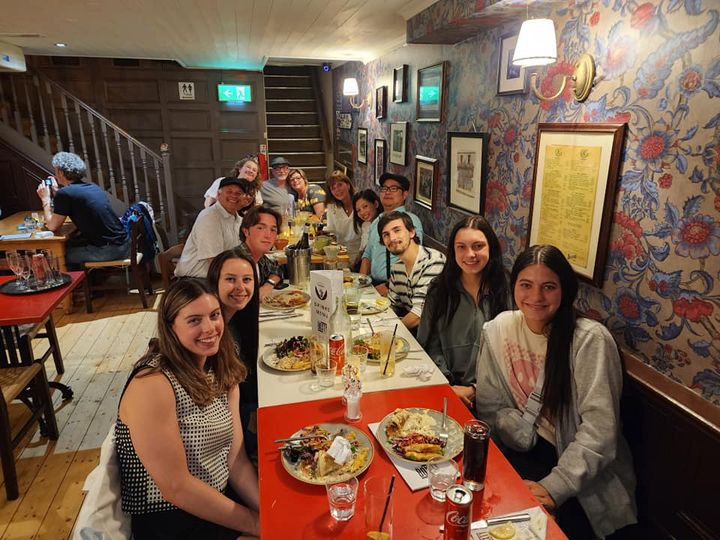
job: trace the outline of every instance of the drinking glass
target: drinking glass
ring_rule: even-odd
[[[321,337],[316,335],[308,338],[310,343],[310,350],[311,372],[316,375],[316,366],[320,365],[321,366],[327,365],[327,345]]]
[[[352,325],[352,330],[358,330],[360,325],[360,315],[359,311],[360,291],[358,281],[354,279],[352,282],[344,283],[344,303],[346,311],[350,318]]]
[[[326,485],[326,488],[331,516],[338,521],[348,521],[354,514],[357,495],[358,481],[355,477],[348,480]]]
[[[350,350],[347,360],[348,365],[356,366],[361,375],[362,374],[365,373],[367,366],[368,354],[368,350],[365,346],[361,345],[353,345]]]
[[[23,290],[27,288],[22,281],[21,277],[22,273],[21,258],[24,256],[16,251],[10,251],[6,253],[6,257],[8,265],[11,270],[16,276],[17,285],[18,289]]]
[[[26,255],[19,255],[19,262],[20,276],[24,282],[22,286],[23,289],[28,289],[29,285],[28,281],[32,270],[32,266],[30,258]]]
[[[43,253],[48,264],[50,271],[50,281],[53,285],[62,283],[62,276],[59,270],[59,262],[58,258],[54,255],[52,251],[48,249],[43,249],[39,252]]]
[[[457,464],[453,459],[446,461],[438,462],[428,461],[428,476],[430,488],[430,494],[433,499],[439,502],[445,502],[446,496],[446,491],[451,485],[455,484],[459,474],[459,469]]]
[[[375,476],[364,481],[364,506],[366,539],[391,540],[393,533],[394,505],[392,496],[388,501],[388,494],[390,481],[390,477],[384,476]],[[385,509],[386,505],[387,500],[387,509]],[[380,525],[382,521],[382,528]]]
[[[490,437],[490,428],[487,423],[477,420],[471,420],[465,423],[464,428],[463,465],[463,482],[466,487],[474,491],[482,491],[484,487],[488,453],[488,444]]]
[[[316,365],[316,380],[312,387],[313,390],[318,391],[327,388],[333,387],[336,374],[337,364],[335,360],[329,360],[325,365]]]
[[[372,339],[373,347],[379,351],[379,363],[380,375],[383,377],[390,377],[394,374],[396,357],[395,359],[395,346],[393,338],[393,333],[389,331],[376,332]]]

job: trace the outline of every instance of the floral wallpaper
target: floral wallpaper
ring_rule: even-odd
[[[560,83],[555,74],[572,74],[574,62],[583,52],[591,52],[599,69],[596,85],[585,103],[574,102],[570,87],[554,102],[539,101],[533,94],[497,96],[498,38],[519,28],[520,21],[493,27],[456,45],[408,45],[365,65],[351,62],[334,71],[336,109],[351,110],[341,95],[342,78],[355,75],[364,95],[382,84],[392,88],[392,68],[409,64],[408,103],[388,103],[388,118],[378,121],[371,106],[354,113],[353,130],[336,130],[337,140],[355,144],[357,126],[368,128],[368,165],[354,164],[355,182],[362,188],[373,184],[374,138],[388,139],[391,121],[408,121],[407,167],[388,164],[388,169],[413,177],[416,154],[440,159],[440,181],[433,211],[410,204],[422,220],[427,233],[443,242],[461,214],[446,207],[446,131],[481,131],[489,133],[488,180],[484,212],[500,237],[508,267],[526,243],[538,122],[623,122],[628,124],[603,287],[582,286],[577,305],[584,312],[603,321],[621,343],[636,351],[653,367],[720,406],[720,87],[719,4],[714,0],[576,0],[551,10],[558,38],[559,62],[539,71],[539,88],[547,95]],[[443,60],[448,62],[444,122],[415,123],[416,70]]]

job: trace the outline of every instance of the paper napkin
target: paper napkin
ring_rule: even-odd
[[[435,369],[435,364],[417,364],[415,365],[409,365],[403,366],[403,375],[410,377],[417,377],[422,380],[425,381],[429,380],[432,376]]]
[[[27,239],[31,237],[31,233],[19,233],[15,234],[12,234],[0,235],[0,240],[18,240]]]

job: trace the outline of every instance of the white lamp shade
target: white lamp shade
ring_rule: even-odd
[[[354,78],[345,78],[343,84],[343,96],[355,96],[359,94],[359,90],[357,80]]]
[[[518,38],[512,61],[513,64],[525,67],[547,65],[557,61],[557,51],[555,30],[553,21],[550,19],[529,19],[522,24]]]

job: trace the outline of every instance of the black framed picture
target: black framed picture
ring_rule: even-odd
[[[366,128],[358,128],[357,137],[357,159],[358,163],[367,164],[367,143],[368,133]]]
[[[416,108],[416,120],[419,122],[441,122],[443,118],[444,108],[444,94],[446,66],[447,62],[441,62],[441,63],[426,67],[418,70],[417,83]]]
[[[381,119],[386,117],[387,113],[387,86],[381,86],[376,89],[376,118]]]
[[[353,122],[351,113],[345,113],[338,111],[336,113],[337,120],[337,124],[340,129],[351,130]]]
[[[483,209],[487,176],[487,149],[489,137],[488,133],[468,132],[448,132],[448,141],[447,160],[448,172],[447,177],[448,181],[447,192],[448,206],[475,215],[481,214]]]
[[[407,123],[408,122],[396,122],[391,124],[389,162],[402,166],[406,165]]]
[[[408,65],[403,64],[403,65],[393,69],[393,102],[407,102],[407,85]]]
[[[383,139],[375,139],[374,144],[374,157],[375,161],[374,166],[374,182],[379,185],[379,179],[381,175],[385,172],[385,155],[386,141]]]
[[[507,34],[500,37],[499,41],[499,45],[498,86],[497,95],[504,95],[521,94],[527,92],[527,80],[526,71],[524,67],[512,65],[512,61],[518,38],[518,34]]]
[[[415,189],[414,198],[415,202],[431,210],[433,209],[435,197],[437,191],[438,167],[438,160],[418,155],[416,157],[415,184]]]

